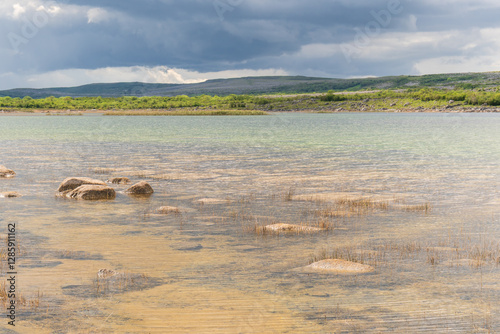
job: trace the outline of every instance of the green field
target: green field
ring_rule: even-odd
[[[111,115],[261,115],[271,111],[292,111],[315,112],[350,111],[372,111],[430,109],[434,110],[454,108],[495,107],[500,105],[500,94],[499,89],[452,89],[424,88],[423,89],[383,90],[368,92],[348,93],[331,91],[327,93],[280,95],[242,95],[214,96],[204,95],[190,97],[186,95],[171,97],[162,97],[158,96],[146,97],[127,96],[123,97],[80,97],[76,98],[68,97],[51,97],[36,99],[30,97],[18,98],[0,97],[0,108],[4,110],[30,111],[43,110],[59,110],[70,111],[101,110]]]

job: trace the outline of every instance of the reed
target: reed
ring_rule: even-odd
[[[104,175],[110,174],[117,171],[119,171],[115,168],[94,168],[90,170],[95,174]]]
[[[283,192],[282,196],[282,200],[285,202],[289,202],[293,200],[293,197],[295,193],[295,189],[294,187],[290,187],[289,189],[284,192]]]
[[[383,243],[376,245],[367,245],[362,249],[352,246],[338,247],[331,249],[322,249],[311,257],[310,263],[326,259],[338,259],[365,264],[375,265],[388,264],[387,260],[397,261],[408,259],[433,266],[442,265],[452,266],[465,264],[474,269],[480,269],[487,265],[492,266],[496,266],[500,265],[500,243],[495,241],[470,242],[470,236],[464,236],[463,240],[449,240],[448,244],[441,241],[424,243],[420,241],[411,241],[399,243]],[[453,245],[457,245],[459,242],[460,246],[455,248]],[[465,262],[461,262],[457,260],[465,260]]]
[[[138,274],[132,274],[127,272],[123,273],[118,273],[110,270],[111,274],[107,276],[101,277],[97,274],[92,284],[94,296],[99,297],[105,296],[111,294],[124,292],[138,283],[144,284],[149,278],[144,274],[136,275]]]
[[[159,174],[155,175],[152,175],[148,177],[152,179],[155,180],[172,180],[176,179],[171,175],[165,174]]]
[[[38,290],[36,295],[34,297],[30,298],[25,297],[23,294],[16,292],[16,296],[15,301],[17,305],[31,310],[36,311],[40,307],[41,301],[43,297],[43,293]],[[10,299],[7,291],[6,282],[0,282],[0,303],[5,307],[9,302],[10,304]]]
[[[337,206],[327,206],[329,207],[324,207],[314,211],[314,215],[323,217],[338,218],[350,217],[352,214],[352,212],[347,211]]]
[[[431,211],[432,207],[430,203],[426,202],[426,203],[418,205],[407,205],[403,206],[403,211],[410,212],[422,212],[426,214],[427,214]]]
[[[377,210],[377,209],[386,211],[389,210],[389,201],[376,201],[370,198],[350,199],[344,198],[346,199],[339,199],[337,202],[338,205],[345,207],[351,211],[356,212],[361,212],[373,210]]]
[[[368,249],[359,249],[353,246],[347,246],[343,247],[338,247],[331,249],[323,248],[315,254],[310,255],[309,264],[323,260],[330,259],[336,259],[363,264],[371,265],[375,266],[380,265],[385,258],[385,253]]]

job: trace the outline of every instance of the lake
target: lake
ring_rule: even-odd
[[[6,238],[8,224],[15,224],[18,244],[16,292],[24,298],[18,302],[15,327],[8,326],[5,316],[1,323],[6,333],[348,333],[491,333],[500,331],[500,115],[455,113],[344,113],[326,114],[278,113],[267,116],[189,116],[161,117],[83,115],[74,117],[22,116],[0,117],[0,164],[16,171],[15,178],[0,179],[0,192],[17,191],[23,198],[0,198],[1,237]],[[56,197],[56,189],[65,178],[81,176],[104,180],[117,176],[148,182],[156,191],[151,197],[132,197],[123,193],[130,185],[111,185],[118,192],[114,201],[80,201]],[[307,271],[303,267],[324,258],[339,258],[370,265],[374,270],[366,275]],[[313,233],[271,233],[265,226],[278,223],[291,224],[322,229]],[[99,269],[112,270],[120,275],[109,279],[98,278]],[[179,213],[164,214],[157,212],[160,206],[178,207]],[[7,277],[6,259],[2,257],[2,277]]]

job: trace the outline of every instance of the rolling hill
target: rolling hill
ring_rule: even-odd
[[[40,89],[25,88],[0,91],[0,96],[43,98],[51,96],[57,97],[68,96],[74,97],[93,96],[111,97],[130,96],[169,96],[184,95],[193,96],[205,94],[223,96],[233,94],[257,94],[326,92],[330,90],[341,91],[354,91],[376,89],[386,89],[430,87],[455,88],[483,88],[500,86],[500,72],[443,74],[417,76],[397,76],[351,79],[337,79],[294,76],[259,77],[249,77],[243,78],[210,80],[205,82],[193,84],[156,84],[135,82],[127,83],[108,83],[92,84],[75,87],[64,87]]]

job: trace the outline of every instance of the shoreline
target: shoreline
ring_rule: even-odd
[[[300,110],[246,110],[242,109],[228,110],[220,110],[216,109],[210,110],[195,110],[191,109],[183,110],[159,109],[111,110],[34,110],[30,111],[16,110],[7,111],[1,109],[0,116],[38,116],[42,115],[51,116],[86,116],[90,115],[97,116],[217,116],[256,115],[261,116],[280,113],[315,113],[319,114],[352,113],[500,113],[500,108],[479,107],[471,108],[465,108],[463,107],[458,109],[448,108],[433,109],[423,108],[393,109],[350,110],[343,109],[321,110],[312,109]]]

